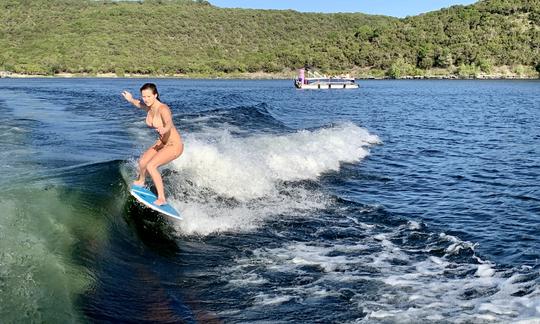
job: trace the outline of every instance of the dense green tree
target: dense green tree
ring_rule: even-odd
[[[538,67],[540,52],[540,0],[483,0],[469,6],[456,6],[429,13],[403,19],[354,13],[346,14],[301,13],[289,10],[258,10],[217,8],[202,0],[151,0],[129,1],[59,0],[1,0],[0,5],[0,70],[32,74],[53,74],[61,72],[86,73],[112,72],[121,75],[129,73],[176,74],[223,74],[243,72],[281,72],[307,65],[329,71],[350,70],[357,68],[369,68],[387,71],[388,76],[395,77],[420,73],[418,69],[444,68],[457,70],[463,77],[479,71],[487,73],[502,65],[527,67],[530,71]]]

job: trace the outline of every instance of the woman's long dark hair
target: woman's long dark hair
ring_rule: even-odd
[[[144,90],[148,89],[152,90],[152,93],[157,95],[157,100],[160,101],[161,101],[159,97],[159,92],[158,94],[157,86],[153,83],[146,83],[140,88],[140,92],[142,92]]]

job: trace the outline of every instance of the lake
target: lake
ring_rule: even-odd
[[[0,157],[3,162],[0,181],[4,188],[0,198],[0,317],[3,322],[228,322],[237,323],[334,322],[338,323],[415,322],[507,322],[540,321],[540,81],[360,80],[358,90],[313,91],[295,90],[292,80],[44,79],[0,79]],[[182,156],[162,169],[169,202],[183,213],[184,220],[176,223],[139,206],[130,196],[127,188],[136,175],[136,162],[140,154],[156,140],[156,133],[144,124],[145,113],[125,102],[119,93],[127,89],[138,97],[139,87],[148,80],[157,84],[162,100],[169,105],[186,146]]]

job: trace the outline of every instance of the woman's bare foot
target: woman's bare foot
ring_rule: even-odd
[[[143,179],[143,181],[135,180],[137,181],[133,181],[133,185],[135,185],[143,187],[145,183]]]
[[[164,205],[166,204],[166,200],[162,198],[159,198],[153,202],[153,204],[159,206]]]

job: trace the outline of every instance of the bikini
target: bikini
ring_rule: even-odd
[[[158,117],[160,118],[155,118],[158,113],[158,108],[156,108],[154,112],[154,110],[149,110],[149,111],[146,118],[146,123],[148,127],[156,128],[161,127],[163,127],[163,122],[161,116]]]
[[[156,129],[164,126],[164,124],[160,114],[158,112],[159,108],[156,108],[155,111],[151,110],[148,113],[146,119],[146,123],[148,127],[154,128]],[[170,131],[169,130],[169,134],[165,134],[165,136],[159,135],[158,143],[155,144],[157,145],[170,146],[174,145],[174,141],[170,139]],[[166,135],[167,139],[166,143],[164,143],[163,139]]]

